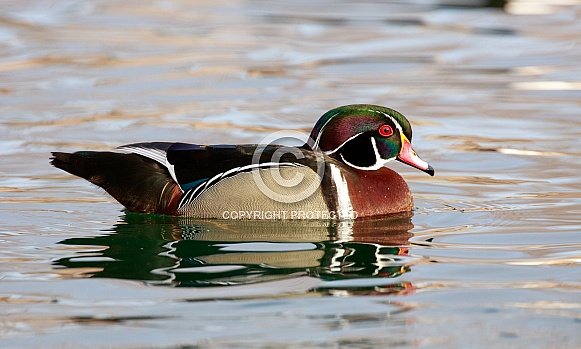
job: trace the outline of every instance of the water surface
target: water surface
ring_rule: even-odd
[[[0,19],[0,222],[0,342],[3,347],[180,347],[213,348],[550,347],[575,348],[581,344],[581,231],[580,130],[581,90],[580,5],[577,1],[547,2],[512,1],[503,9],[431,1],[300,3],[245,1],[217,2],[174,1],[138,2],[2,1]],[[99,150],[139,141],[177,141],[202,143],[254,143],[280,129],[308,132],[320,115],[330,108],[349,103],[371,103],[389,106],[408,116],[414,128],[414,148],[437,169],[435,178],[398,163],[388,165],[402,174],[415,194],[415,212],[387,218],[351,221],[250,222],[183,219],[127,213],[101,190],[48,165],[49,151]]]

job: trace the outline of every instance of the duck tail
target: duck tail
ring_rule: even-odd
[[[137,212],[176,215],[178,203],[182,195],[182,191],[178,184],[173,180],[167,168],[155,161],[141,155],[110,152],[81,151],[73,153],[53,152],[50,162],[53,166],[85,179],[102,188],[130,211]]]

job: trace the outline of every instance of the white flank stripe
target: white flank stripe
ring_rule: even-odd
[[[343,218],[352,219],[356,218],[353,209],[349,193],[347,182],[344,177],[340,170],[336,165],[330,164],[330,171],[332,180],[335,185],[337,192],[337,214],[339,218]]]
[[[261,163],[251,164],[240,167],[236,167],[224,172],[217,174],[211,178],[197,185],[196,187],[190,188],[180,200],[178,204],[178,210],[184,206],[189,204],[192,202],[207,189],[219,183],[224,178],[229,177],[233,174],[236,175],[247,170],[260,169],[264,168],[279,167],[289,166],[298,167],[306,167],[305,165],[287,162],[282,163],[274,162],[269,162],[265,163]]]

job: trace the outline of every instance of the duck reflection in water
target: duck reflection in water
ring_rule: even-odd
[[[205,220],[127,213],[111,230],[97,236],[65,239],[61,244],[94,247],[89,250],[84,248],[74,256],[60,259],[54,262],[56,268],[73,268],[77,270],[75,274],[86,277],[100,277],[139,280],[152,284],[165,284],[175,286],[196,287],[238,285],[285,279],[301,276],[315,277],[328,281],[363,278],[391,278],[381,287],[352,284],[344,290],[362,293],[391,293],[406,292],[413,288],[409,283],[390,280],[410,270],[408,251],[412,213],[403,213],[379,218],[342,221],[318,221],[310,220],[282,221]],[[325,287],[321,292],[337,292],[336,287]]]

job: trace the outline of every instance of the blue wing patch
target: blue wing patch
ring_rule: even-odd
[[[181,184],[180,185],[181,188],[184,192],[192,188],[197,186],[202,183],[208,180],[208,178],[204,178],[204,179],[197,180],[189,183]]]
[[[174,151],[194,150],[206,150],[201,146],[196,144],[180,143],[174,143],[169,147],[168,151]]]

